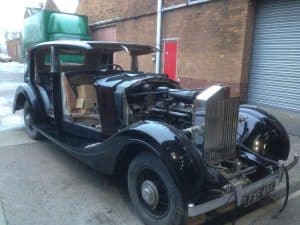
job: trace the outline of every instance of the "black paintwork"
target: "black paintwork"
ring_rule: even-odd
[[[155,74],[149,73],[137,73],[121,72],[123,73],[114,76],[110,76],[102,78],[100,77],[96,79],[95,84],[99,100],[101,111],[101,124],[103,124],[103,134],[108,137],[117,132],[117,130],[124,127],[122,120],[123,108],[123,101],[124,95],[127,89],[133,88],[138,85],[145,83],[149,84],[153,83],[166,85],[174,87],[178,87],[178,83],[169,79],[164,75]]]
[[[100,172],[112,175],[125,165],[136,154],[143,151],[151,151],[164,162],[186,201],[201,197],[202,191],[212,179],[211,172],[202,157],[201,151],[193,144],[183,131],[165,123],[147,120],[142,121],[126,126],[122,120],[122,103],[126,90],[133,89],[143,83],[154,83],[171,88],[179,88],[178,83],[169,79],[164,75],[145,73],[134,73],[124,72],[108,76],[95,76],[95,84],[101,113],[102,133],[96,130],[64,121],[62,117],[62,107],[60,77],[59,71],[51,73],[54,89],[53,93],[54,109],[54,118],[47,116],[47,109],[49,105],[39,88],[33,81],[33,57],[38,45],[30,52],[29,69],[29,79],[17,89],[14,102],[13,111],[21,109],[27,100],[33,108],[34,114],[34,126],[39,132],[74,156]],[[289,142],[287,133],[275,118],[259,109],[243,105],[240,109],[240,114],[245,116],[246,120],[239,123],[239,141],[250,148],[253,148],[254,141],[259,140],[259,148],[257,152],[262,155],[277,160],[286,158],[289,152]],[[240,151],[240,156],[251,163],[263,166],[263,162],[252,154],[248,152]],[[186,94],[174,93],[174,98],[185,99],[190,102],[197,92],[187,92]],[[64,44],[49,43],[39,46],[43,48],[49,46],[60,47]],[[76,47],[82,47],[86,51],[93,46],[85,43]],[[137,48],[137,44],[131,47]],[[265,144],[265,149],[261,148]]]
[[[206,175],[206,166],[197,148],[190,142],[188,138],[179,131],[170,125],[152,121],[142,121],[137,123],[133,124],[107,139],[99,140],[94,139],[90,144],[83,141],[79,144],[74,142],[76,146],[72,145],[72,137],[63,135],[59,137],[54,133],[48,132],[41,128],[38,130],[45,136],[63,148],[72,155],[81,160],[96,170],[108,174],[114,174],[118,168],[117,162],[121,162],[125,156],[132,152],[136,153],[144,151],[150,151],[159,157],[166,165],[186,199],[200,191]],[[171,152],[175,152],[177,156],[176,160],[171,158]]]
[[[290,149],[290,144],[289,137],[286,131],[279,121],[272,115],[261,109],[257,107],[249,105],[242,105],[240,108],[240,115],[244,117],[245,121],[239,124],[239,128],[238,130],[241,135],[239,142],[251,149],[255,150],[255,151],[261,155],[274,160],[286,160],[288,157]]]

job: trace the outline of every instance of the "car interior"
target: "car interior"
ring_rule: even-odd
[[[61,79],[62,101],[63,107],[62,111],[63,115],[63,121],[69,124],[77,125],[96,131],[101,131],[101,115],[99,108],[96,90],[94,83],[96,77],[110,75],[123,71],[123,68],[118,65],[113,63],[115,56],[111,51],[105,51],[97,49],[91,52],[84,52],[80,50],[68,49],[60,49],[57,56],[59,61],[59,71],[61,74]],[[54,118],[53,101],[53,86],[51,74],[51,49],[49,48],[38,49],[35,53],[34,74],[35,82],[43,99],[43,102],[48,116]]]
[[[62,81],[61,80],[63,96],[63,105],[64,119],[70,122],[91,128],[101,131],[101,121],[97,96],[94,81],[97,76],[104,76],[111,72],[113,68],[111,65],[113,59],[111,53],[102,52],[96,51],[89,55],[76,52],[71,54],[65,55],[60,61],[60,69]]]
[[[97,130],[101,130],[100,114],[98,113],[97,98],[96,91],[93,82],[93,75],[91,74],[82,72],[68,75],[68,72],[73,71],[85,71],[84,58],[82,60],[82,55],[64,55],[59,55],[60,59],[60,66],[62,91],[64,120],[97,129]],[[35,54],[35,58],[34,79],[37,86],[43,99],[46,112],[50,117],[54,117],[53,106],[53,87],[51,74],[50,57],[50,49],[43,49]]]
[[[98,111],[98,106],[96,90],[93,84],[93,76],[90,74],[85,74],[79,73],[72,76],[67,76],[67,74],[63,72],[62,75],[62,83],[63,97],[64,113],[65,119],[70,121],[74,123],[77,123],[100,130],[101,130],[101,125],[100,114]]]

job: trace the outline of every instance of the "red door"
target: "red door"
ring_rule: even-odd
[[[164,73],[166,73],[170,79],[176,80],[177,60],[176,58],[177,54],[177,42],[175,41],[165,41],[164,44]]]

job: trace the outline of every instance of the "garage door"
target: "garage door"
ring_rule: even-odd
[[[248,94],[248,102],[258,104],[291,110],[300,111],[300,1],[296,0],[278,1],[271,0],[265,1],[258,1],[257,5],[253,44],[252,51],[252,57],[250,67]]]

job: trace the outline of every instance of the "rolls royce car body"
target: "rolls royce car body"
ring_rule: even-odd
[[[276,118],[259,108],[248,105],[239,105],[239,98],[231,95],[229,86],[215,85],[202,90],[182,90],[177,82],[169,79],[165,74],[159,74],[140,72],[138,68],[138,57],[153,53],[157,50],[150,46],[136,44],[84,41],[58,41],[44,43],[34,46],[29,52],[28,66],[23,84],[16,90],[13,111],[24,109],[24,119],[27,133],[31,138],[38,139],[43,136],[52,141],[71,154],[96,170],[106,174],[116,174],[127,181],[129,195],[136,212],[145,224],[179,225],[184,223],[187,218],[205,214],[232,203],[236,206],[249,206],[273,191],[275,186],[280,182],[285,171],[293,167],[298,161],[297,155],[288,165],[281,162],[288,159],[290,148],[289,137],[284,128]],[[124,62],[128,59],[129,70],[125,70],[120,65],[114,64],[116,59]],[[123,57],[118,57],[119,52]]]

